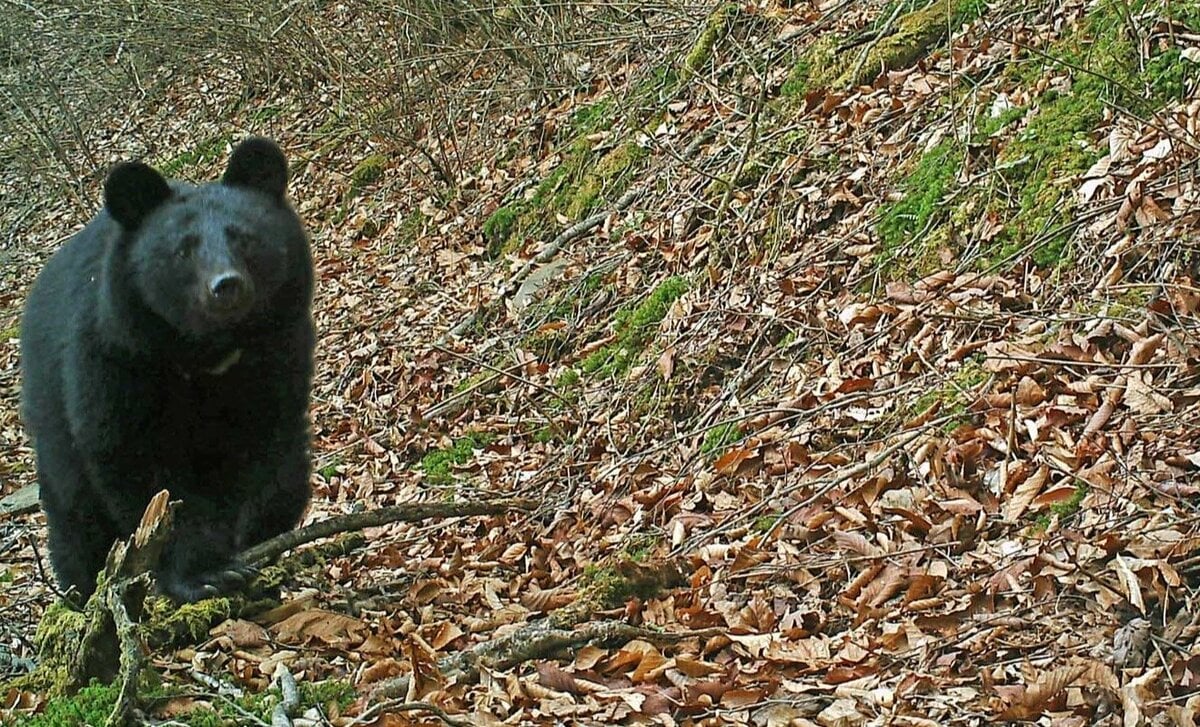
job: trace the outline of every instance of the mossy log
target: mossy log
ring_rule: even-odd
[[[894,31],[880,38],[870,46],[863,57],[856,49],[843,52],[837,66],[848,69],[832,84],[836,88],[851,88],[867,84],[883,73],[908,67],[927,54],[931,49],[945,41],[949,34],[964,23],[978,16],[983,5],[979,0],[937,0],[930,5],[902,16],[897,20]]]

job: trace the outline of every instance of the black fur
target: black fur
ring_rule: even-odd
[[[182,601],[195,600],[238,582],[237,552],[295,526],[310,499],[307,413],[312,377],[314,336],[311,313],[313,274],[308,240],[300,221],[284,198],[288,167],[280,150],[266,139],[249,139],[234,152],[222,181],[196,187],[166,180],[143,163],[118,164],[105,184],[105,210],[53,255],[40,274],[27,301],[22,325],[23,417],[34,442],[43,507],[48,520],[51,558],[60,583],[88,596],[113,540],[131,534],[150,498],[162,488],[181,501],[173,540],[162,560],[158,579],[164,591]]]

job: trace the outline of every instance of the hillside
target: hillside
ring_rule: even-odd
[[[171,175],[200,180],[217,176],[233,142],[250,132],[274,136],[293,158],[291,197],[311,229],[317,268],[318,371],[313,411],[315,500],[308,519],[394,504],[533,497],[535,511],[376,527],[361,548],[320,561],[285,585],[284,611],[224,622],[203,638],[154,651],[155,670],[191,691],[154,704],[163,716],[197,705],[269,719],[270,703],[215,696],[217,683],[262,693],[281,663],[303,683],[351,684],[355,691],[304,692],[330,723],[897,725],[1192,725],[1197,715],[1195,571],[1200,560],[1200,369],[1198,258],[1200,3],[1154,0],[1005,4],[968,0],[763,3],[514,5],[425,27],[383,2],[307,9],[313,18],[260,19],[280,49],[273,75],[224,59],[268,35],[197,40],[196,63],[155,59],[176,69],[141,96],[88,98],[87,123],[63,130],[45,98],[26,101],[4,132],[0,184],[0,497],[33,483],[32,455],[17,417],[19,306],[40,262],[95,211],[104,168],[120,159],[142,155]],[[38,514],[0,517],[0,657],[34,658],[33,631],[54,596],[38,558],[46,555]],[[493,664],[455,681],[437,677],[433,663],[539,621],[595,638]],[[0,715],[47,725],[63,706],[31,691],[10,693]],[[380,683],[415,671],[412,688],[357,722]],[[11,98],[29,49],[3,45]],[[286,65],[322,47],[326,64]],[[97,712],[105,715],[115,695],[96,689]]]

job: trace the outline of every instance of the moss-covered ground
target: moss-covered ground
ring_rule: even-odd
[[[967,135],[944,138],[908,166],[899,182],[902,198],[881,206],[875,227],[881,244],[877,262],[886,278],[920,277],[936,266],[939,247],[960,253],[959,235],[983,214],[1000,220],[1002,228],[975,261],[983,267],[1003,263],[1026,251],[1035,265],[1050,269],[1071,258],[1070,241],[1075,231],[1076,197],[1071,184],[1108,149],[1096,132],[1109,108],[1120,107],[1151,115],[1166,102],[1180,99],[1186,80],[1197,72],[1175,49],[1159,53],[1140,64],[1140,51],[1126,33],[1126,12],[1138,12],[1151,3],[1104,2],[1096,6],[1079,26],[1022,64],[1013,64],[1008,72],[1017,84],[1047,89],[1028,106],[1011,106],[972,119]],[[971,188],[961,188],[959,178],[970,143],[979,144],[999,136],[993,174],[983,175]]]
[[[87,727],[105,725],[117,701],[119,690],[116,686],[94,682],[73,695],[51,698],[40,713],[11,723],[11,727]],[[169,724],[190,727],[234,727],[247,724],[270,724],[273,710],[283,697],[277,688],[262,693],[217,699],[207,702],[191,699],[197,705],[173,716]],[[300,713],[314,707],[324,714],[344,710],[354,699],[356,694],[352,686],[344,681],[331,680],[322,682],[301,682],[297,684],[300,700]],[[189,697],[188,693],[178,689],[160,688],[147,689],[143,698],[150,704]]]
[[[589,354],[579,365],[585,373],[606,378],[618,376],[628,371],[648,342],[653,330],[663,319],[673,303],[688,290],[687,279],[676,276],[662,281],[651,294],[635,306],[621,309],[615,314],[616,330],[616,341]]]
[[[492,441],[492,437],[484,433],[473,433],[457,439],[450,448],[430,450],[420,461],[426,482],[435,485],[450,485],[457,479],[453,469],[468,464],[473,457],[476,450],[481,449]]]

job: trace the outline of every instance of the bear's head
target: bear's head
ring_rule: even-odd
[[[186,338],[200,339],[235,326],[269,307],[276,292],[298,271],[308,244],[299,219],[286,200],[287,164],[283,154],[272,141],[251,137],[235,149],[220,181],[197,186],[167,180],[152,168],[138,161],[119,164],[111,171],[104,188],[105,208],[123,231],[117,243],[125,278],[144,307]]]

